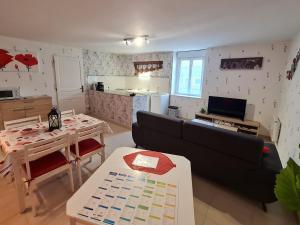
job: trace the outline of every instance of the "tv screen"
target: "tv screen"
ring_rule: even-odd
[[[223,97],[209,96],[208,107],[208,113],[211,114],[215,114],[220,115],[237,118],[243,120],[244,120],[247,100],[243,99],[227,98]]]

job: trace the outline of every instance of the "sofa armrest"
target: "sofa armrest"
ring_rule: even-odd
[[[275,173],[273,174],[278,174],[282,169],[282,165],[277,151],[276,146],[272,143],[266,143],[263,145],[269,148],[269,153],[265,154],[262,158],[262,168],[269,171]]]
[[[137,128],[138,127],[138,123],[137,122],[133,122],[135,123],[132,123],[132,129]]]
[[[136,122],[132,124],[132,137],[136,145],[141,146],[142,146],[143,142],[143,132],[141,127],[139,127],[137,122]]]

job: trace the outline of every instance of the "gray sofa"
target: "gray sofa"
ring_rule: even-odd
[[[276,175],[282,168],[281,163],[276,148],[271,144],[265,144],[263,140],[255,136],[239,133],[194,122],[185,122],[182,120],[148,112],[139,111],[137,114],[137,122],[132,125],[132,135],[136,145],[147,149],[184,156],[190,160],[193,172],[199,175],[216,181],[232,188],[246,195],[263,203],[275,202],[274,187]],[[271,152],[264,156],[262,150],[265,145],[269,146]]]

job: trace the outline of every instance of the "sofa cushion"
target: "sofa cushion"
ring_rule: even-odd
[[[173,137],[182,138],[182,127],[183,121],[179,119],[173,118],[169,116],[148,112],[142,111],[138,111],[137,114],[137,122],[139,127],[146,128],[169,135]]]
[[[227,130],[189,121],[183,124],[183,139],[191,142],[197,144],[205,146],[215,151],[230,155],[252,163],[259,165],[261,162],[262,153],[263,145],[263,140],[254,136],[250,135]]]

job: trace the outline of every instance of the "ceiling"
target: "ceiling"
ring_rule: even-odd
[[[200,49],[217,46],[253,42],[259,42],[289,40],[300,30],[300,0],[294,0],[41,0],[1,0],[0,27],[0,34],[7,36],[66,45],[109,52],[124,53],[163,51],[189,50]],[[126,46],[121,42],[124,37],[148,34],[152,43],[142,47]]]

